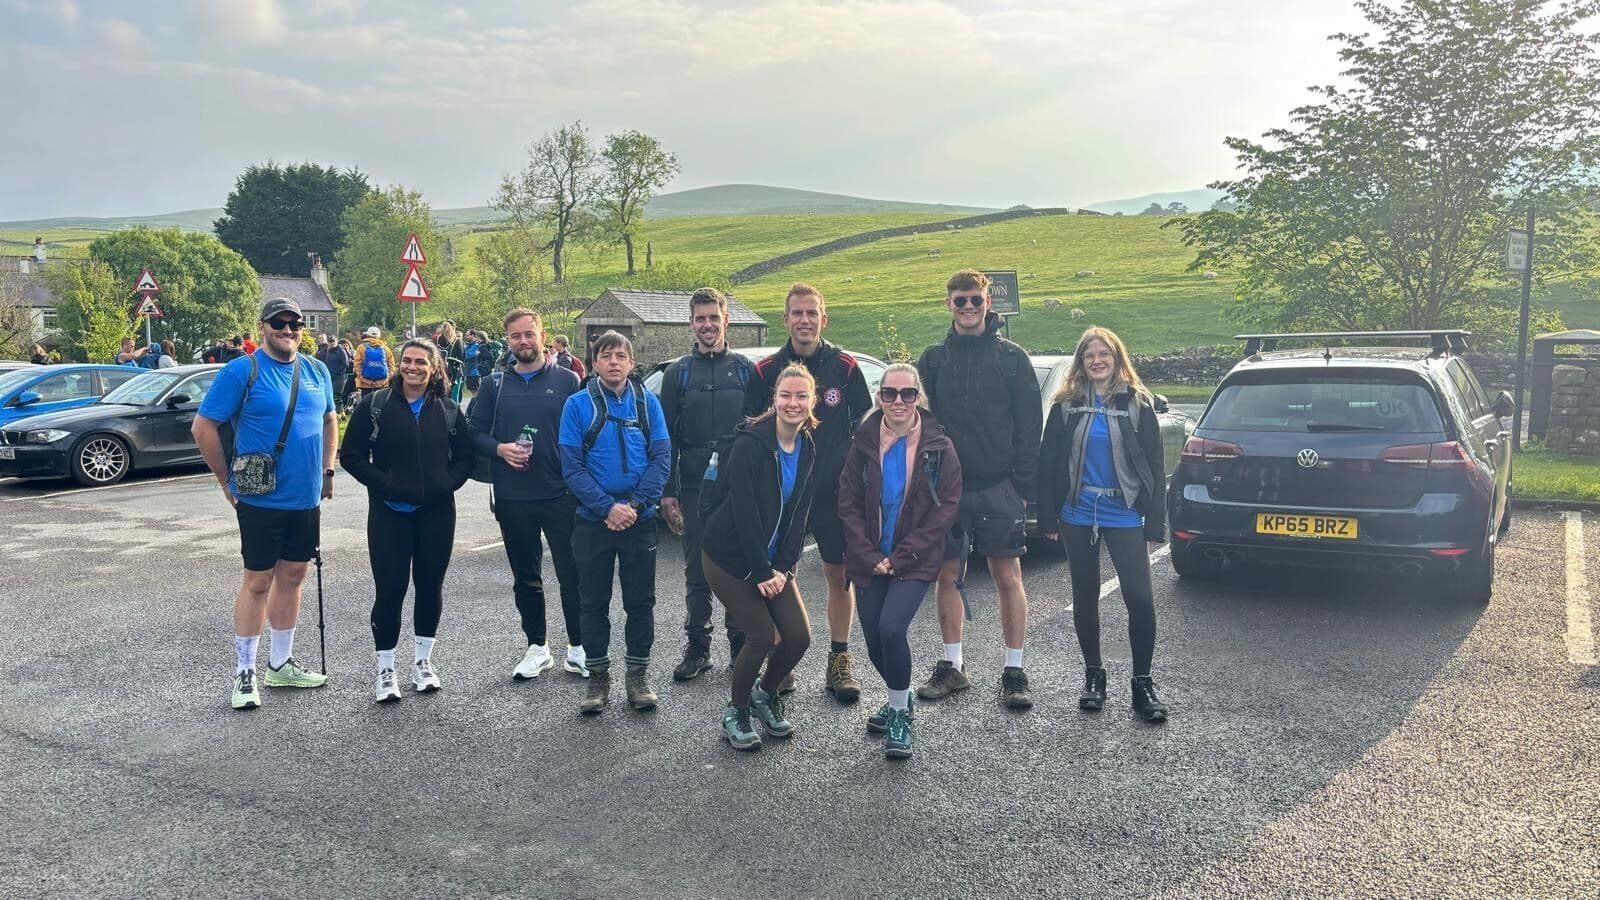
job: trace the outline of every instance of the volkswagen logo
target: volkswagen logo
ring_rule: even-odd
[[[1317,467],[1319,462],[1319,455],[1314,449],[1306,448],[1298,452],[1296,458],[1297,463],[1300,467],[1308,469],[1313,469]]]

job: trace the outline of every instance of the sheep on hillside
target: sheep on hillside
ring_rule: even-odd
[[[1219,274],[1214,271],[1207,271],[1202,274],[1202,278],[1208,280],[1213,280],[1217,278]]]
[[[1061,299],[1057,297],[1048,297],[1044,298],[1043,305],[1046,310],[1051,311],[1055,310],[1061,307],[1063,303]]]
[[[854,280],[853,277],[848,277],[848,276],[843,279],[843,284],[853,284]]]
[[[928,256],[931,258],[939,258],[941,255],[939,248],[933,248],[928,251]]]
[[[1084,270],[1080,270],[1076,272],[1074,277],[1080,278],[1091,277],[1095,275],[1095,271],[1086,269]]]
[[[1070,315],[1073,320],[1078,320],[1084,318],[1085,314],[1081,308],[1074,308],[1070,310]]]

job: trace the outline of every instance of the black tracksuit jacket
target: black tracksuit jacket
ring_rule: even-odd
[[[817,495],[826,498],[836,497],[839,477],[856,429],[862,419],[872,411],[872,402],[863,373],[854,357],[824,339],[810,357],[800,357],[794,354],[791,342],[787,343],[776,353],[757,363],[745,397],[744,411],[747,416],[759,416],[771,406],[779,374],[791,363],[802,363],[812,374],[817,383],[815,414],[820,422],[813,435],[817,450]]]
[[[724,346],[724,350],[708,354],[694,349],[669,365],[664,372],[660,397],[663,412],[672,440],[672,470],[663,496],[676,498],[682,490],[697,491],[713,448],[718,440],[742,424],[746,389],[753,378],[753,364],[743,355]],[[680,390],[686,369],[688,387]]]

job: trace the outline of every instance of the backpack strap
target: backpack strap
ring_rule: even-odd
[[[582,443],[582,451],[585,456],[591,451],[605,425],[614,422],[623,428],[632,427],[638,429],[648,437],[648,408],[643,386],[640,380],[630,375],[626,383],[632,387],[636,403],[636,419],[631,421],[618,418],[610,413],[598,377],[591,378],[587,381],[586,390],[593,405],[594,412],[592,420],[584,435]]]
[[[369,441],[373,443],[377,440],[381,415],[383,409],[389,398],[391,388],[384,387],[373,393],[370,405],[370,430]]]
[[[588,380],[586,390],[593,405],[593,414],[591,422],[582,438],[582,452],[585,456],[591,451],[608,419],[609,412],[597,378]]]

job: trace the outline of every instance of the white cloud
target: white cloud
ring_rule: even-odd
[[[257,43],[276,43],[288,33],[284,16],[277,0],[196,0],[193,7],[195,19],[202,32],[213,38]]]
[[[56,2],[45,7],[63,24],[70,26],[74,26],[80,21],[81,15],[78,5],[72,0],[56,0]]]
[[[121,19],[109,18],[96,21],[93,26],[96,33],[104,42],[122,50],[150,50],[150,43],[138,25]]]

